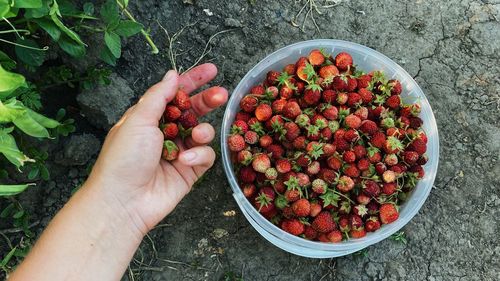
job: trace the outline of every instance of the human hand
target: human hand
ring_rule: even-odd
[[[212,64],[203,64],[180,76],[174,71],[169,71],[161,81],[149,89],[136,105],[132,106],[109,132],[97,161],[85,186],[100,191],[109,205],[129,217],[132,228],[136,228],[138,235],[144,235],[172,211],[179,202],[189,191],[198,178],[212,166],[215,159],[215,154],[212,148],[207,145],[214,137],[215,131],[211,125],[204,123],[193,128],[191,137],[177,143],[180,150],[179,159],[169,162],[161,159],[164,136],[158,125],[167,103],[173,99],[178,88],[183,88],[188,94],[212,80],[217,75],[217,68]],[[212,87],[191,97],[192,109],[199,117],[226,103],[228,96],[227,90],[221,87]]]

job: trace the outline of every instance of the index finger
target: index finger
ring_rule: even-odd
[[[180,75],[179,80],[179,86],[183,88],[186,93],[190,93],[204,85],[214,79],[217,74],[217,68],[214,64],[210,63],[206,63],[193,68],[187,72]]]

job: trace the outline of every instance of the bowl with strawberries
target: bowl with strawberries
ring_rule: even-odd
[[[436,174],[439,156],[439,143],[437,126],[431,107],[420,87],[404,69],[381,53],[359,44],[339,40],[319,39],[289,45],[267,56],[249,71],[235,89],[228,103],[223,121],[221,141],[224,167],[236,201],[245,217],[260,234],[273,244],[291,253],[305,257],[322,258],[342,256],[358,251],[382,240],[397,232],[415,216],[430,193]]]

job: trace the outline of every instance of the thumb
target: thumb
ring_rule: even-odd
[[[157,125],[160,118],[161,118],[167,103],[171,101],[175,97],[178,87],[178,79],[179,77],[176,71],[170,69],[166,74],[162,80],[148,89],[141,99],[138,102],[135,109],[129,117],[131,121],[151,125]]]

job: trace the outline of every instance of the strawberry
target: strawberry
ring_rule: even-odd
[[[358,86],[359,89],[366,88],[368,87],[371,80],[372,79],[370,75],[368,75],[364,74],[366,75],[361,75],[361,76],[357,78]]]
[[[360,127],[361,125],[361,119],[357,116],[353,114],[349,114],[345,119],[345,125],[350,128],[356,129]]]
[[[236,152],[240,151],[244,149],[246,145],[245,144],[245,140],[243,137],[243,136],[236,134],[237,135],[232,135],[228,137],[228,145],[230,150]]]
[[[346,193],[353,189],[354,187],[354,182],[351,177],[345,176],[341,176],[339,179],[337,186],[336,186],[339,191]]]
[[[398,164],[398,156],[395,154],[386,154],[384,158],[384,162],[389,166],[394,166],[394,165]]]
[[[165,121],[170,122],[176,121],[181,115],[181,111],[177,106],[171,105],[167,105],[166,107],[163,115],[165,119]]]
[[[368,109],[365,107],[360,107],[353,113],[357,116],[363,121],[367,119],[368,117]]]
[[[397,184],[393,182],[394,183],[383,183],[382,188],[382,193],[386,194],[387,195],[391,195],[395,193],[397,189]]]
[[[252,198],[256,191],[256,186],[254,184],[250,184],[250,183],[248,184],[244,184],[242,187],[242,191],[245,197],[248,198]]]
[[[315,84],[310,84],[312,85],[307,86],[304,92],[304,96],[303,97],[305,102],[309,105],[314,105],[319,102],[319,101],[321,98],[321,88],[320,86]]]
[[[335,76],[332,80],[332,87],[334,90],[341,91],[345,91],[347,88],[348,87],[347,80],[344,76]]]
[[[311,227],[312,226],[306,225],[304,231],[304,237],[309,240],[313,240],[318,236],[318,232]]]
[[[292,141],[297,138],[300,134],[301,133],[300,130],[299,126],[293,122],[287,122],[286,124],[285,122],[284,128],[286,132],[285,134],[285,138],[289,141]]]
[[[300,136],[295,139],[294,139],[293,143],[293,147],[298,150],[303,150],[305,149],[307,144],[306,137],[304,136]]]
[[[162,130],[164,134],[164,138],[167,140],[174,140],[177,136],[179,132],[179,131],[178,127],[176,123],[170,123],[167,123],[164,125]]]
[[[303,198],[296,201],[292,204],[292,210],[295,215],[299,217],[305,217],[309,215],[310,211],[310,202],[306,199]]]
[[[245,142],[249,144],[254,144],[258,142],[259,141],[259,137],[257,133],[253,131],[247,131],[244,135]]]
[[[322,96],[322,100],[325,102],[330,104],[334,102],[337,98],[337,93],[333,90],[328,89],[328,90],[323,91]]]
[[[405,150],[402,155],[403,159],[408,165],[412,165],[416,163],[417,162],[419,158],[419,154],[417,152],[409,150]]]
[[[191,108],[191,103],[190,98],[188,93],[181,89],[178,89],[176,95],[172,101],[173,105],[178,107],[181,111],[187,110]]]
[[[250,118],[250,115],[246,112],[241,112],[241,111],[236,114],[235,120],[242,120],[240,121],[248,122]]]
[[[363,193],[361,193],[356,197],[356,201],[360,204],[365,205],[369,203],[371,199],[370,197]]]
[[[347,84],[346,91],[350,92],[354,91],[357,87],[357,82],[356,78],[350,77],[347,80]]]
[[[349,164],[345,166],[344,170],[344,174],[349,177],[353,178],[357,178],[360,174],[360,172],[357,168],[356,165],[352,164]]]
[[[419,155],[423,155],[426,151],[427,149],[426,144],[422,139],[418,138],[416,138],[408,145],[407,149],[414,151]]]
[[[367,195],[371,197],[376,197],[380,194],[381,190],[379,184],[376,182],[372,180],[366,180],[363,184],[362,186],[363,192]]]
[[[389,79],[388,84],[391,88],[391,95],[400,95],[402,91],[402,86],[399,80],[390,80]]]
[[[339,230],[342,232],[349,232],[350,230],[350,228],[349,217],[345,215],[341,215],[338,220]]]
[[[365,223],[365,230],[368,232],[373,232],[379,229],[381,225],[379,220],[378,217],[372,216],[368,218]]]
[[[364,88],[362,88],[358,90],[358,95],[359,95],[361,99],[363,104],[369,104],[373,99],[373,93],[370,91]]]
[[[267,154],[259,154],[255,155],[253,160],[252,162],[252,166],[254,170],[261,173],[265,173],[265,172],[269,167],[270,169],[271,163],[269,157]]]
[[[302,113],[301,109],[297,102],[293,101],[289,101],[285,106],[283,112],[283,116],[290,119],[294,119],[299,115]]]
[[[353,129],[350,129],[345,132],[344,137],[345,140],[350,143],[357,141],[360,137],[358,132],[357,131]],[[357,122],[358,121],[353,121],[353,123]],[[352,123],[351,125],[353,125]]]
[[[384,144],[383,148],[386,153],[397,153],[403,149],[403,146],[401,142],[395,137],[392,136],[388,137]]]
[[[271,105],[273,113],[277,114],[281,114],[283,111],[287,102],[285,99],[279,99],[274,101],[273,101]]]
[[[300,191],[296,189],[287,189],[284,195],[287,201],[290,202],[294,202],[300,199],[301,195]]]
[[[349,224],[351,229],[359,229],[363,227],[363,222],[362,217],[356,214],[352,214],[350,215],[349,216]]]
[[[370,166],[370,162],[367,158],[363,158],[359,160],[358,160],[357,164],[357,168],[361,171],[365,171],[369,170]]]
[[[282,229],[291,234],[297,236],[303,233],[305,229],[304,225],[300,220],[296,219],[287,219],[282,222],[281,227]]]
[[[269,71],[266,76],[266,81],[269,85],[273,85],[277,84],[278,80],[279,75],[280,77],[280,72],[274,71]]]
[[[259,140],[259,143],[261,147],[265,148],[272,144],[273,142],[273,138],[268,135],[263,135],[265,136],[261,136]]]
[[[295,123],[301,127],[303,128],[308,126],[310,123],[310,119],[308,115],[304,114],[299,114],[295,119]]]
[[[319,73],[320,77],[324,78],[325,79],[330,79],[335,76],[339,75],[339,71],[335,65],[328,65],[320,68]]]
[[[256,178],[256,174],[252,167],[246,166],[244,167],[242,167],[239,171],[238,177],[241,182],[246,183],[252,183],[254,182]]]
[[[257,98],[253,96],[248,95],[244,97],[243,97],[240,102],[240,108],[244,111],[249,113],[254,112],[257,107],[258,103],[258,99]]]
[[[349,93],[348,96],[347,105],[350,107],[355,107],[359,105],[363,102],[361,97],[358,93],[352,92],[353,93]]]
[[[395,181],[396,180],[396,176],[395,172],[391,171],[392,170],[387,170],[382,174],[382,178],[385,183],[391,183]]]
[[[310,207],[310,217],[316,217],[322,210],[321,204],[320,204],[316,202],[311,202]]]
[[[286,65],[283,69],[283,73],[284,72],[291,76],[295,74],[296,68],[295,64],[290,64]]]
[[[366,231],[364,227],[363,227],[356,229],[352,229],[349,233],[350,237],[354,238],[358,238],[358,239],[363,237],[366,236]]]
[[[294,90],[287,86],[281,86],[283,87],[279,90],[279,94],[282,99],[286,100],[292,97],[294,92],[292,91]]]
[[[365,157],[367,155],[367,151],[365,147],[362,145],[357,145],[353,147],[353,151],[356,157],[356,159],[360,159]]]
[[[347,103],[348,102],[348,98],[349,98],[347,93],[343,92],[341,92],[337,94],[337,96],[336,100],[338,104],[343,105]]]
[[[307,170],[307,174],[311,176],[318,174],[320,170],[320,163],[317,161],[313,161],[308,165]]]
[[[241,120],[235,120],[231,128],[231,134],[240,134],[244,135],[248,130],[248,125],[245,121]]]
[[[354,163],[356,160],[356,154],[351,150],[347,151],[346,150],[343,154],[343,158],[344,162],[349,163]]]
[[[400,107],[401,101],[401,99],[399,95],[393,95],[388,98],[385,103],[386,106],[392,109],[396,109]]]
[[[258,120],[262,122],[263,121],[265,121],[271,118],[272,114],[272,109],[270,105],[268,104],[263,103],[259,105],[258,105],[256,109],[255,110],[255,115],[257,119]]]
[[[341,242],[343,237],[341,232],[339,230],[335,230],[327,234],[327,238],[330,242],[334,243],[338,243]]]
[[[284,150],[282,146],[277,144],[272,144],[265,148],[270,156],[274,159],[278,159],[282,158],[283,154],[284,154]]]
[[[348,68],[352,67],[353,63],[353,59],[351,55],[346,52],[340,52],[335,58],[335,64],[340,71],[344,71],[348,70]]]
[[[428,159],[429,158],[425,155],[421,155],[417,161],[417,164],[420,165],[425,165],[427,163]]]
[[[386,141],[386,137],[383,133],[379,132],[375,132],[371,137],[370,139],[370,143],[375,147],[377,148],[381,148],[385,145]]]
[[[311,225],[315,230],[321,233],[327,233],[332,231],[336,229],[336,226],[333,219],[332,215],[327,211],[323,211],[317,215],[313,221]]]
[[[273,180],[277,179],[278,173],[276,169],[272,167],[270,168],[269,168],[265,171],[265,175],[268,180]]]
[[[337,107],[333,106],[328,106],[322,113],[325,118],[329,120],[336,120],[338,117],[338,111]]]
[[[421,118],[417,117],[411,117],[410,119],[409,117],[410,124],[409,126],[414,129],[419,129],[423,124],[423,122]]]
[[[326,192],[327,188],[328,187],[326,182],[323,180],[319,178],[316,178],[312,183],[312,190],[317,193],[319,194],[323,194]]]
[[[424,177],[425,173],[425,172],[422,166],[418,165],[414,165],[416,166],[412,166],[409,170],[411,172],[416,174],[418,179],[420,179]]]
[[[170,140],[165,140],[163,144],[162,158],[165,160],[170,161],[172,161],[178,158],[179,150],[178,146],[172,141]]]
[[[282,174],[289,173],[287,172],[291,171],[292,166],[289,160],[287,159],[278,159],[275,164],[275,166],[278,172]]]
[[[198,122],[197,117],[192,111],[188,110],[187,110],[183,112],[182,113],[180,117],[179,116],[178,123],[185,129],[189,129],[194,127],[198,125]]]
[[[243,151],[239,151],[237,155],[237,159],[238,163],[239,163],[246,166],[247,165],[251,163],[252,157],[253,156],[251,152],[247,150],[241,150]]]
[[[388,224],[393,222],[397,220],[399,216],[398,210],[396,208],[394,204],[387,203],[381,205],[379,210],[379,214],[380,220],[383,224]]]
[[[321,51],[317,49],[315,49],[311,51],[308,57],[308,60],[310,64],[314,66],[318,66],[322,65],[325,61],[325,57]]]
[[[378,131],[378,127],[377,125],[374,121],[370,120],[366,120],[362,121],[360,126],[359,129],[362,132],[368,135],[368,136],[372,136],[374,134]],[[385,142],[385,137],[384,140]]]

